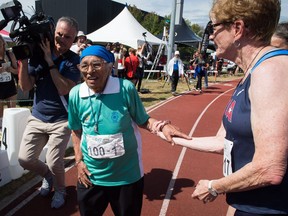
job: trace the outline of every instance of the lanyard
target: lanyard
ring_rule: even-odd
[[[99,109],[97,113],[96,110],[94,110],[92,101],[90,91],[90,89],[88,89],[89,94],[89,98],[90,104],[92,110],[92,114],[94,118],[94,129],[95,133],[99,134],[98,133],[98,124],[101,110],[102,106],[102,100],[101,102],[100,98],[102,94],[100,93],[101,94],[96,94],[95,101],[97,102],[98,100],[100,104],[99,105]]]

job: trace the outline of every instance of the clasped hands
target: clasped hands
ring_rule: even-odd
[[[196,187],[192,195],[191,195],[193,199],[197,199],[201,201],[205,204],[209,202],[212,202],[218,197],[213,195],[209,192],[208,187],[209,180],[200,180],[196,186],[194,187]]]

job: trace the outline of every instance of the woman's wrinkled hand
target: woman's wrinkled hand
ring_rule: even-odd
[[[91,174],[88,170],[85,163],[82,161],[78,163],[76,167],[77,167],[78,175],[78,181],[79,183],[84,185],[87,189],[90,186],[92,186],[92,184],[88,177],[88,176],[92,175]]]
[[[200,180],[196,186],[195,190],[192,195],[193,200],[194,199],[197,199],[201,201],[205,204],[209,202],[212,202],[218,197],[213,195],[209,192],[208,187],[209,180]]]
[[[180,128],[174,125],[170,124],[166,124],[162,129],[162,133],[163,133],[167,141],[171,143],[173,145],[175,144],[172,138],[175,137],[179,137],[184,138],[189,140],[193,139],[191,137],[182,132],[181,132]]]

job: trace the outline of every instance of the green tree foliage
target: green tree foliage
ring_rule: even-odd
[[[203,36],[204,28],[201,26],[197,24],[191,24],[193,25],[189,25],[193,32],[199,36],[202,37]]]
[[[139,9],[134,5],[133,6],[129,6],[128,8],[131,13],[140,24],[151,33],[154,35],[158,35],[163,33],[164,23],[165,25],[165,20],[163,19],[157,14],[155,12],[147,13],[144,12]]]
[[[192,31],[197,35],[201,37],[202,37],[204,30],[205,29],[201,26],[197,24],[192,24],[190,20],[186,19],[185,20],[186,23],[188,27],[189,26]]]
[[[143,12],[134,5],[133,6],[129,6],[128,9],[134,17],[139,23],[142,23],[143,20],[145,15],[144,14]]]
[[[163,29],[165,21],[166,20],[160,19],[160,17],[154,12],[152,13],[147,13],[142,23],[143,27],[147,29],[150,32],[155,35],[163,34]]]
[[[168,30],[170,27],[170,15],[167,15],[164,17],[159,16],[156,12],[149,12],[151,13],[144,12],[136,7],[134,4],[133,6],[129,6],[128,8],[131,13],[140,24],[151,33],[156,36],[159,35],[163,35],[164,26],[166,26]],[[185,64],[187,64],[190,59],[192,55],[198,47],[192,47],[184,46],[179,44],[178,49],[181,53],[181,57]],[[194,33],[201,37],[202,37],[203,33],[203,27],[202,27],[197,24],[192,24],[189,20],[185,20],[186,24],[191,28]]]

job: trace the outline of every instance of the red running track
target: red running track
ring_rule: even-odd
[[[201,179],[209,179],[220,178],[222,175],[222,155],[218,155],[198,152],[179,146],[173,146],[145,130],[141,129],[143,140],[143,156],[145,175],[145,182],[142,213],[143,216],[209,216],[216,216],[225,215],[228,207],[225,201],[225,196],[221,195],[214,202],[205,204],[190,197],[194,190],[194,185]],[[225,107],[238,81],[225,82],[212,85],[201,94],[195,91],[189,92],[176,97],[171,98],[164,102],[148,110],[150,115],[158,119],[168,119],[181,128],[183,132],[195,136],[212,136],[216,134],[220,126],[222,116]],[[63,208],[56,210],[50,208],[52,194],[47,198],[41,197],[38,193],[39,183],[30,188],[5,208],[0,211],[0,215],[31,216],[59,216],[80,216],[76,200],[76,187],[77,175],[76,170],[72,165],[67,170],[66,175],[67,195],[67,202]],[[112,216],[113,214],[109,207],[105,213],[105,216]]]

